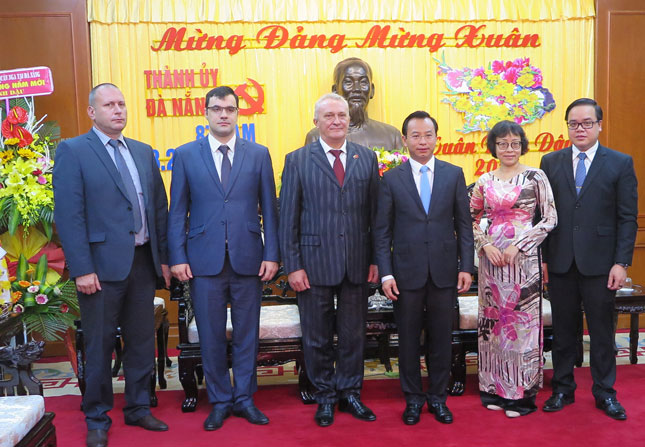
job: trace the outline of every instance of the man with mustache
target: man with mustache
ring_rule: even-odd
[[[367,108],[369,101],[373,98],[375,90],[372,80],[372,71],[370,66],[364,61],[358,58],[352,57],[339,62],[334,70],[334,84],[331,91],[344,97],[349,105],[350,122],[347,137],[348,141],[370,148],[383,148],[390,151],[403,148],[403,144],[400,134],[394,126],[368,118]],[[305,144],[317,141],[320,136],[318,129],[314,128],[306,136]]]

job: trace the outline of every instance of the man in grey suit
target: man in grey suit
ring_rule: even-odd
[[[308,377],[315,387],[315,399],[319,405],[314,420],[322,427],[333,424],[335,403],[339,400],[339,410],[349,412],[358,419],[372,421],[377,417],[360,400],[364,369],[363,365],[368,282],[378,282],[378,271],[372,257],[370,233],[374,223],[377,188],[379,179],[376,156],[371,150],[346,140],[349,122],[348,104],[342,96],[332,93],[323,96],[315,103],[314,122],[320,133],[319,139],[287,155],[285,161],[280,198],[280,247],[290,286],[297,292],[301,323],[303,349]],[[334,327],[338,337],[338,345],[334,350]]]
[[[541,167],[549,179],[553,192],[558,215],[558,225],[549,235],[543,246],[544,262],[548,277],[553,319],[553,394],[544,404],[543,411],[554,412],[574,402],[575,383],[573,370],[577,352],[577,330],[583,304],[591,340],[590,365],[593,382],[592,391],[598,408],[614,419],[626,420],[626,412],[616,398],[616,391],[613,387],[616,379],[616,364],[614,348],[614,316],[615,294],[624,284],[632,258],[637,230],[637,184],[632,157],[599,145],[598,137],[602,127],[603,111],[594,99],[582,98],[571,103],[566,110],[565,117],[572,146],[546,155],[542,158]]]
[[[461,168],[436,159],[433,155],[437,140],[438,123],[427,112],[418,111],[409,115],[404,121],[402,128],[403,140],[410,153],[408,161],[385,173],[380,187],[375,242],[377,258],[385,295],[393,301],[399,337],[399,366],[401,385],[407,401],[402,420],[409,426],[419,422],[421,410],[427,400],[429,410],[440,423],[453,423],[453,416],[446,404],[451,358],[453,314],[457,292],[465,292],[470,288],[474,263],[474,244],[469,204],[463,172]],[[426,357],[428,366],[429,386],[427,393],[423,392],[419,363],[420,337],[423,329],[426,334]]]
[[[125,376],[125,423],[156,431],[167,431],[167,425],[150,414],[149,382],[154,360],[154,319],[153,302],[157,278],[163,276],[167,286],[171,277],[167,263],[166,223],[167,217],[167,197],[151,146],[122,136],[127,120],[125,100],[119,89],[113,84],[100,84],[90,91],[88,113],[95,125],[88,133],[60,143],[57,149],[53,175],[55,206],[55,220],[71,277],[76,283],[86,347],[86,387],[82,405],[88,429],[87,446],[107,446],[107,432],[112,422],[107,413],[113,407],[111,357],[118,325],[125,343],[123,367]]]

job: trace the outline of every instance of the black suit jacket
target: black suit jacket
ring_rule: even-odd
[[[416,289],[423,287],[429,274],[437,287],[456,287],[458,271],[473,273],[474,261],[474,247],[472,225],[464,176],[462,169],[446,162],[435,160],[435,170],[429,215],[425,212],[414,181],[410,163],[406,162],[385,173],[381,183],[378,202],[377,224],[375,230],[375,244],[380,276],[394,275],[399,288]]]
[[[320,286],[331,286],[340,284],[346,276],[352,283],[359,284],[366,282],[371,256],[371,230],[376,211],[376,200],[379,180],[376,156],[374,152],[362,146],[347,141],[347,156],[344,183],[341,188],[319,140],[286,155],[282,178],[282,186],[280,194],[280,220],[279,231],[282,259],[287,273],[302,269],[306,271],[310,284]]]
[[[637,229],[637,182],[634,170],[633,161],[630,156],[599,145],[596,153],[579,195],[576,194],[572,160],[572,148],[568,147],[559,151],[547,154],[542,158],[541,169],[546,173],[552,188],[558,215],[558,226],[550,232],[543,247],[544,260],[548,263],[548,270],[557,273],[566,273],[574,260],[579,271],[585,275],[606,275],[615,263],[631,264]]]

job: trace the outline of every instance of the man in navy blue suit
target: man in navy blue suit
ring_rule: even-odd
[[[403,140],[410,153],[410,160],[385,173],[380,186],[375,241],[378,263],[386,296],[395,302],[394,309],[399,337],[399,366],[401,385],[407,401],[402,420],[409,426],[419,422],[421,410],[427,401],[429,410],[440,423],[453,423],[453,416],[446,404],[451,358],[453,312],[457,293],[467,291],[471,285],[474,265],[474,249],[472,225],[463,171],[459,167],[436,159],[433,155],[437,140],[438,123],[427,112],[418,111],[409,115],[404,121],[402,128]],[[423,329],[426,333],[426,357],[428,366],[429,386],[427,393],[423,392],[419,363],[420,336]]]
[[[86,347],[86,387],[82,405],[88,429],[87,445],[93,447],[106,446],[111,420],[107,413],[113,407],[111,359],[117,327],[120,326],[125,345],[123,366],[125,377],[125,423],[156,431],[167,431],[167,425],[150,414],[149,380],[154,366],[154,296],[157,277],[163,276],[168,286],[170,278],[167,262],[166,226],[167,214],[167,199],[161,176],[150,146],[123,136],[127,115],[124,96],[115,85],[106,83],[94,87],[89,95],[88,114],[95,124],[88,133],[60,143],[57,149],[53,175],[56,223],[71,277],[76,283]]]
[[[316,389],[314,396],[319,406],[314,418],[319,427],[333,424],[335,403],[339,400],[339,410],[348,412],[360,420],[373,421],[377,417],[360,399],[364,370],[364,348],[367,308],[368,282],[378,282],[378,271],[372,256],[371,232],[376,212],[376,197],[379,179],[375,153],[365,147],[346,141],[350,117],[347,101],[333,92],[322,96],[315,104],[314,121],[321,137],[286,156],[280,198],[280,241],[283,260],[290,286],[297,292],[305,363],[308,377]],[[334,346],[334,328],[338,337],[336,350]]]
[[[254,405],[253,395],[257,389],[256,364],[259,339],[259,318],[261,302],[261,281],[271,280],[278,270],[279,257],[277,213],[274,174],[268,148],[236,136],[239,99],[230,87],[220,86],[207,93],[205,114],[210,130],[208,136],[177,148],[174,157],[168,230],[169,254],[172,275],[183,281],[189,280],[199,335],[208,396],[213,408],[204,425],[205,430],[217,430],[231,413],[255,424],[267,424],[270,420]],[[233,329],[232,362],[234,383],[232,387],[227,358],[226,320],[229,302]],[[262,228],[258,208],[262,216]]]
[[[565,117],[572,146],[546,155],[542,158],[541,169],[546,173],[552,188],[558,215],[558,225],[542,244],[553,318],[553,394],[544,404],[543,411],[555,412],[574,402],[576,386],[573,373],[578,343],[577,330],[581,315],[581,302],[584,309],[591,339],[590,366],[593,382],[592,391],[597,407],[615,420],[626,420],[626,412],[616,397],[615,383],[616,375],[614,311],[616,290],[623,287],[632,258],[638,226],[637,221],[638,208],[637,181],[631,156],[613,150],[599,144],[598,137],[602,129],[603,110],[592,98],[581,98],[572,102],[566,110]]]

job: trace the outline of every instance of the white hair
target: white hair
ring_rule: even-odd
[[[349,111],[349,106],[347,100],[342,96],[336,93],[327,93],[320,97],[316,102],[314,108],[314,119],[317,120],[318,118],[319,111],[322,105],[326,101],[335,101],[343,103]]]

